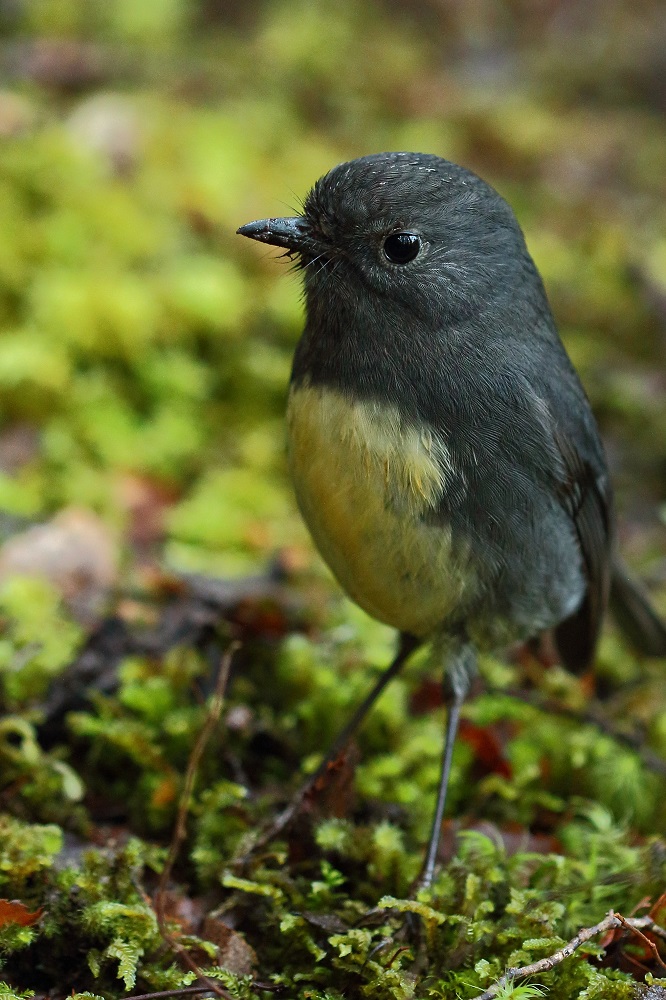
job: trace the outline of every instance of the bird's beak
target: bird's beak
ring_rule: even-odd
[[[285,248],[292,251],[301,251],[309,235],[307,221],[302,217],[290,217],[286,218],[273,218],[251,222],[239,228],[236,233],[254,240]]]

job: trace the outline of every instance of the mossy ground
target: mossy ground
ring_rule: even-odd
[[[540,959],[611,909],[666,920],[666,781],[654,757],[666,758],[665,664],[639,662],[609,627],[603,638],[594,685],[521,657],[483,662],[484,686],[468,706],[455,757],[442,871],[431,891],[405,903],[420,864],[438,772],[444,709],[422,656],[383,695],[351,751],[287,835],[237,871],[233,855],[292,793],[391,654],[392,636],[342,599],[311,550],[285,475],[282,419],[290,359],[302,323],[297,280],[265,250],[235,237],[236,226],[254,218],[286,213],[323,171],[342,159],[390,147],[437,152],[480,172],[513,203],[545,280],[561,330],[600,420],[616,482],[623,550],[654,585],[654,600],[665,614],[663,501],[666,460],[665,135],[656,28],[659,6],[614,5],[613,16],[565,13],[497,5],[308,3],[189,4],[182,0],[96,4],[38,0],[1,11],[8,82],[0,94],[0,529],[6,544],[0,554],[0,897],[0,975],[9,985],[0,996],[93,994],[108,997],[175,989],[197,981],[173,940],[232,997],[255,997],[265,986],[288,998],[476,997],[509,967]],[[553,1000],[635,998],[645,975],[664,975],[644,941],[625,934],[595,940],[537,981]],[[187,813],[187,832],[161,899],[169,928],[160,927],[154,906],[193,747],[206,719],[219,660],[232,638],[240,638],[220,723],[205,746]],[[643,750],[629,748],[590,719],[591,708]],[[504,997],[536,996],[536,985],[507,988]],[[224,578],[227,590],[210,591],[206,577]],[[44,538],[60,554],[45,563]],[[35,523],[48,524],[48,535],[29,535]],[[421,914],[418,935],[404,910]]]

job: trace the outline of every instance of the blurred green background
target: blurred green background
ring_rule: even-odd
[[[436,152],[481,173],[514,205],[546,284],[563,336],[588,388],[607,441],[619,493],[625,547],[641,563],[664,549],[658,514],[666,477],[666,191],[666,33],[662,3],[465,0],[233,2],[229,0],[116,0],[98,5],[79,0],[4,0],[0,6],[2,88],[0,92],[0,507],[5,535],[72,504],[98,513],[125,576],[158,553],[169,566],[229,574],[260,563],[279,545],[308,546],[284,473],[282,417],[290,359],[301,325],[298,280],[268,252],[233,235],[249,219],[287,213],[320,174],[341,160],[385,148]]]

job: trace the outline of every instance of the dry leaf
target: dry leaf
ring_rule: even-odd
[[[220,966],[237,975],[247,975],[252,974],[257,962],[257,957],[255,952],[240,933],[234,930],[217,917],[207,916],[204,921],[201,936],[218,947],[218,962]]]
[[[35,912],[30,912],[26,906],[21,901],[17,900],[10,901],[5,899],[0,899],[0,928],[13,923],[25,927],[30,926],[37,922],[43,913],[43,907],[38,908]]]

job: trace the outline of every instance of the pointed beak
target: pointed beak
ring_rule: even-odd
[[[273,218],[251,222],[239,228],[237,234],[262,242],[299,252],[303,250],[304,243],[308,241],[309,233],[308,227],[305,217],[292,217],[290,218]]]

